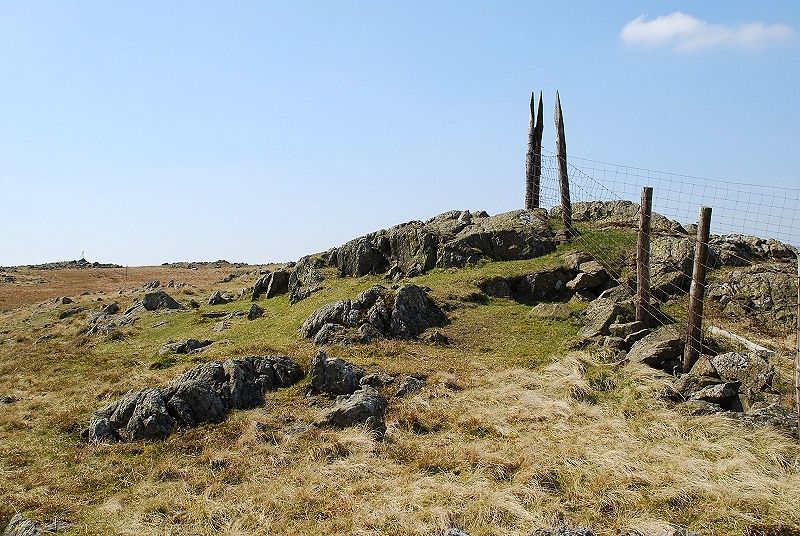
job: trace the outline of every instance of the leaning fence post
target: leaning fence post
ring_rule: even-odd
[[[701,206],[700,208],[693,269],[688,310],[688,322],[685,348],[683,358],[683,372],[688,372],[699,357],[701,351],[703,304],[705,289],[705,281],[707,269],[708,251],[708,244],[710,233],[711,207]]]
[[[526,156],[526,190],[525,209],[530,210],[539,207],[540,199],[541,157],[541,151],[543,127],[543,111],[542,94],[540,90],[538,102],[538,113],[534,106],[534,93],[531,94],[530,109],[530,118],[528,142],[528,148]]]
[[[556,147],[559,175],[562,216],[563,227],[568,236],[573,234],[572,221],[572,211],[567,169],[567,158],[563,116],[560,101],[559,93],[557,90],[556,95],[555,115],[556,133]]]
[[[649,322],[650,318],[650,240],[653,187],[643,187],[641,192],[640,221],[637,243],[637,284],[636,321]]]

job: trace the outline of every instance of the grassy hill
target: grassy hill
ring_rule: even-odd
[[[659,396],[668,380],[664,374],[643,365],[621,365],[600,349],[573,350],[584,302],[569,302],[574,315],[564,320],[535,318],[529,306],[480,294],[477,283],[490,277],[519,275],[562,263],[561,255],[573,248],[561,245],[556,252],[533,260],[484,263],[458,270],[434,270],[415,278],[447,312],[450,322],[440,330],[452,341],[447,347],[393,339],[326,350],[371,371],[427,376],[426,388],[405,398],[390,397],[385,441],[377,442],[364,429],[329,430],[306,427],[320,412],[305,395],[306,382],[268,394],[263,408],[232,412],[224,422],[178,432],[162,442],[91,444],[79,437],[92,412],[130,390],[163,384],[197,362],[240,355],[287,354],[305,366],[317,349],[297,332],[310,313],[330,301],[351,297],[374,284],[390,285],[381,277],[339,278],[328,268],[322,290],[292,306],[284,295],[260,301],[266,312],[261,319],[231,318],[229,330],[214,332],[211,314],[249,309],[249,298],[213,307],[204,304],[212,289],[235,292],[256,280],[252,272],[220,285],[220,269],[147,269],[147,278],[174,279],[192,284],[170,293],[181,302],[194,298],[203,305],[195,310],[144,313],[139,321],[108,336],[86,336],[86,313],[59,320],[59,312],[77,305],[93,311],[116,299],[125,308],[138,292],[110,293],[122,283],[104,280],[102,271],[68,275],[75,288],[106,292],[74,297],[77,304],[63,305],[4,296],[3,301],[19,307],[0,313],[0,394],[8,403],[0,403],[0,528],[18,511],[37,521],[66,519],[77,525],[65,534],[323,534],[440,535],[449,527],[460,527],[474,536],[527,534],[537,527],[588,526],[601,535],[636,530],[645,535],[680,526],[704,534],[800,534],[800,448],[795,440],[767,427],[753,429],[719,416],[693,417]],[[596,231],[590,242],[616,257],[624,256],[635,239],[630,232]],[[216,342],[200,354],[159,356],[159,349],[168,339],[211,338]]]

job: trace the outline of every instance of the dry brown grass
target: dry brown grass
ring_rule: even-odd
[[[82,318],[51,323],[58,308],[27,306],[3,314],[0,350],[0,395],[11,394],[20,401],[0,407],[0,525],[17,510],[35,519],[68,518],[79,524],[72,534],[234,535],[275,534],[437,535],[454,525],[476,536],[526,534],[536,527],[563,524],[591,526],[601,536],[636,528],[645,534],[673,524],[707,534],[800,534],[800,453],[796,441],[766,428],[752,430],[720,417],[690,417],[657,396],[666,379],[647,367],[619,367],[605,362],[603,356],[565,351],[575,324],[531,319],[524,306],[496,299],[483,306],[464,300],[482,272],[434,273],[424,279],[438,299],[453,301],[452,323],[443,329],[455,344],[442,348],[411,342],[387,342],[332,351],[371,370],[428,375],[427,388],[405,399],[390,398],[387,439],[376,443],[364,429],[333,431],[307,427],[320,410],[308,404],[303,384],[268,395],[264,407],[232,413],[224,423],[179,432],[162,443],[95,445],[83,443],[76,433],[92,411],[129,388],[162,383],[193,364],[188,356],[165,370],[150,370],[159,345],[169,337],[210,335],[210,323],[191,311],[168,315],[148,314],[120,340],[86,340]],[[267,317],[254,322],[238,321],[201,359],[263,351],[286,351],[304,363],[315,350],[296,336],[297,327],[313,308],[377,282],[377,278],[326,280],[326,290],[291,308],[283,296],[266,301]],[[224,272],[195,282],[203,297]],[[248,302],[235,302],[216,310],[245,309]],[[176,278],[145,271],[142,280]],[[39,334],[54,332],[53,340],[34,344]],[[525,265],[508,263],[508,270],[521,270]],[[169,323],[159,328],[149,327],[162,319]],[[488,268],[493,273],[504,268],[498,263]]]

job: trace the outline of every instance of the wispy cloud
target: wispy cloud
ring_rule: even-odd
[[[649,47],[668,46],[677,51],[693,51],[716,47],[729,47],[745,49],[762,49],[772,44],[789,41],[794,35],[792,28],[784,24],[765,24],[758,21],[735,26],[712,24],[681,12],[675,12],[649,20],[643,15],[636,18],[626,24],[622,29],[620,35],[621,40],[627,44]]]

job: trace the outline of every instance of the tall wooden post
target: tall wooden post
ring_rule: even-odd
[[[568,236],[573,234],[572,221],[572,211],[568,178],[566,145],[562,112],[558,90],[556,93],[555,116],[556,134],[556,149],[558,164],[563,227]]]
[[[797,345],[795,361],[795,400],[798,425],[798,439],[800,439],[800,248],[798,248],[796,254],[798,267],[797,290]]]
[[[528,149],[526,155],[526,186],[525,209],[530,210],[539,207],[540,203],[541,154],[543,127],[543,112],[542,93],[540,92],[538,103],[538,114],[534,104],[534,93],[531,94],[530,109],[530,118],[528,138]]]
[[[643,187],[641,192],[640,221],[637,243],[637,289],[636,312],[636,321],[650,322],[650,241],[653,187]]]
[[[688,372],[699,357],[701,350],[703,305],[708,256],[708,244],[710,233],[711,207],[700,206],[693,270],[688,311],[688,322],[685,348],[683,358],[683,372]]]

